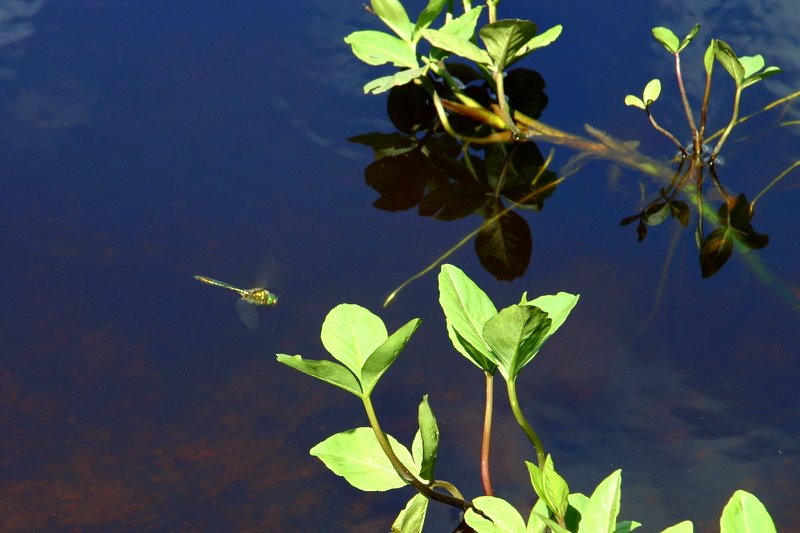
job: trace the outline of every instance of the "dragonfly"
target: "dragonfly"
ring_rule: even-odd
[[[194,278],[201,282],[211,285],[222,287],[238,293],[240,297],[236,304],[236,308],[238,316],[247,327],[253,330],[257,329],[259,324],[259,318],[256,306],[275,306],[278,302],[278,298],[275,294],[264,288],[260,287],[249,289],[242,289],[226,283],[205,276],[195,275]]]

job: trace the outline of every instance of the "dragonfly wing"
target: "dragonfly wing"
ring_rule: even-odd
[[[236,303],[237,314],[245,325],[252,330],[256,330],[259,325],[259,318],[256,306],[243,299],[239,299]]]

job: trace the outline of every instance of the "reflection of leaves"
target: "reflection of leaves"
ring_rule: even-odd
[[[508,72],[504,82],[505,90],[510,102],[512,106],[531,118],[538,119],[548,103],[548,98],[544,92],[545,84],[543,77],[537,72],[529,69],[519,68]]]
[[[660,224],[666,219],[667,215],[671,212],[667,202],[657,202],[650,205],[644,212],[643,217],[643,221],[650,226],[655,226]]]
[[[498,279],[510,281],[522,275],[529,265],[532,247],[532,240],[530,230],[526,221],[520,215],[508,210],[498,217],[496,213],[502,212],[503,206],[499,201],[489,210],[494,213],[484,223],[478,233],[475,243],[476,251],[483,266]]]
[[[394,126],[403,133],[410,134],[427,126],[435,117],[435,112],[430,97],[421,87],[413,83],[393,87],[389,92],[387,100],[387,113]]]
[[[669,205],[672,216],[677,219],[680,223],[684,227],[688,226],[690,215],[690,211],[688,206],[684,201],[674,200],[676,201],[671,201]]]
[[[369,165],[365,171],[366,183],[380,193],[380,197],[372,204],[377,208],[389,211],[396,211],[409,209],[419,203],[423,197],[426,181],[424,175],[429,166],[427,158],[417,149],[400,155],[383,157]]]
[[[475,183],[447,183],[428,192],[421,201],[418,214],[425,216],[433,216],[440,220],[455,220],[469,215],[482,206],[486,197],[486,191]]]
[[[701,243],[700,254],[701,271],[704,278],[710,277],[718,271],[730,257],[732,253],[734,239],[749,249],[761,249],[769,243],[768,235],[757,233],[750,223],[753,213],[751,206],[744,195],[740,194],[736,197],[730,197],[720,208],[718,212],[718,220],[721,226],[710,233]]]

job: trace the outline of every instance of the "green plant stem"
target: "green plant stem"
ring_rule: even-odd
[[[481,452],[481,477],[484,494],[488,496],[493,496],[494,494],[491,483],[489,463],[490,463],[490,454],[491,434],[493,411],[493,374],[485,371],[485,408]]]
[[[757,194],[750,204],[750,209],[752,214],[755,204],[758,199],[770,189],[779,181],[794,169],[800,166],[800,159],[791,165],[785,170],[775,178],[764,188]]]
[[[501,0],[487,0],[486,4],[488,9],[488,14],[489,24],[493,23],[497,21],[497,6]]]
[[[401,479],[427,498],[459,508],[465,511],[472,508],[472,504],[466,501],[461,498],[442,493],[435,490],[412,473],[399,459],[392,448],[385,434],[380,427],[373,405],[369,396],[362,398],[365,410],[371,426],[379,444],[395,470]],[[438,486],[452,486],[451,484],[441,481],[436,481]]]
[[[740,104],[740,100],[742,91],[741,87],[737,86],[734,94],[733,111],[731,119],[728,125],[727,125],[714,149],[710,158],[711,162],[715,160],[721,149],[734,127],[737,123]]]
[[[517,422],[531,442],[535,449],[537,457],[537,464],[541,469],[544,465],[546,457],[546,453],[542,442],[524,416],[520,408],[514,379],[506,379],[509,401],[512,411]]]
[[[658,131],[664,135],[674,143],[678,148],[681,153],[686,153],[685,149],[677,138],[670,132],[658,124],[648,108],[646,112],[652,126]]]

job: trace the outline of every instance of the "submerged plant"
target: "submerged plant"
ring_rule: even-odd
[[[461,269],[444,264],[439,275],[439,300],[446,319],[446,330],[455,349],[485,374],[486,393],[480,464],[484,495],[469,499],[451,483],[434,477],[441,432],[426,394],[417,408],[418,429],[410,448],[383,431],[371,398],[380,379],[398,357],[420,325],[420,319],[412,319],[389,336],[382,319],[355,304],[340,304],[329,312],[320,332],[323,345],[336,361],[307,359],[299,355],[276,354],[279,362],[349,392],[361,400],[369,425],[337,433],[314,446],[309,452],[353,486],[363,491],[385,491],[410,486],[416,492],[397,516],[391,528],[394,533],[421,533],[430,499],[463,510],[463,522],[456,531],[525,533],[538,532],[628,532],[641,525],[633,521],[617,522],[621,497],[621,470],[617,470],[600,483],[590,496],[570,492],[567,483],[555,468],[552,456],[547,454],[542,440],[522,412],[517,395],[515,381],[523,369],[533,361],[544,344],[565,322],[578,300],[578,296],[562,292],[529,300],[524,292],[519,302],[498,310],[486,294]],[[493,411],[493,379],[498,370],[505,383],[510,406],[519,427],[531,442],[535,461],[523,461],[538,499],[526,519],[505,499],[495,496],[491,485],[489,457]],[[775,531],[771,518],[756,497],[738,490],[724,509],[720,525],[722,532]],[[694,531],[688,520],[665,530],[671,533]]]

